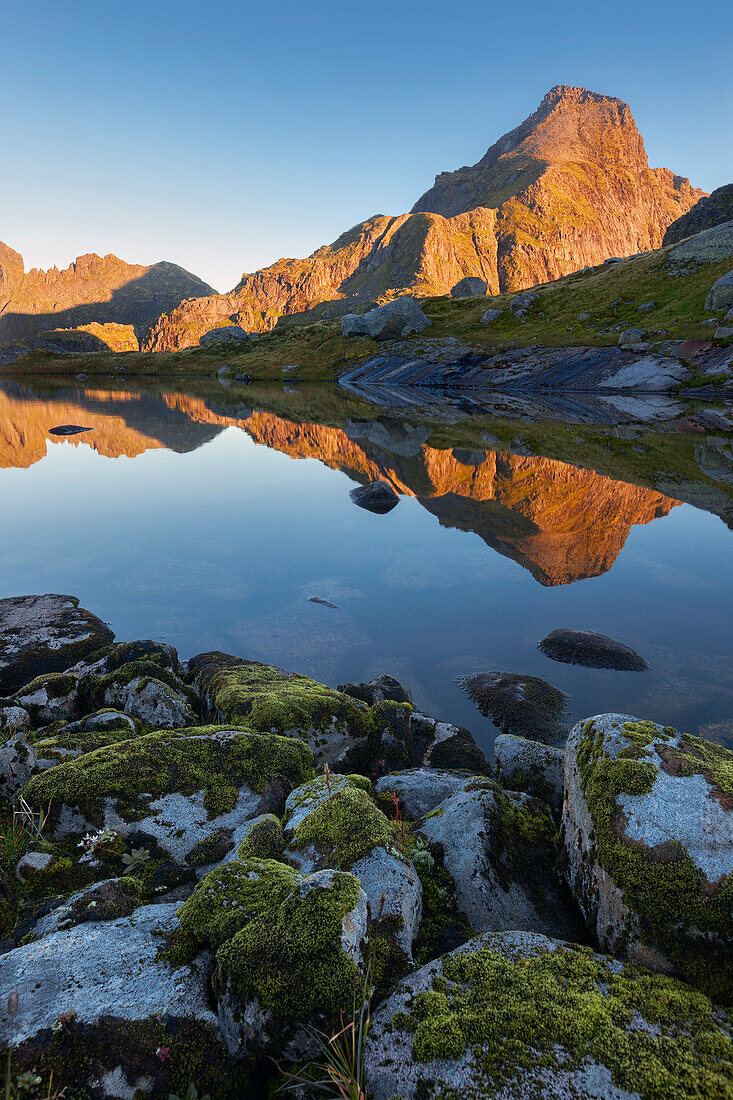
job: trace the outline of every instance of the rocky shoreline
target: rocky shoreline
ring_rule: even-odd
[[[436,1097],[732,1097],[733,1088],[733,752],[709,742],[631,715],[599,714],[576,724],[562,748],[505,733],[496,740],[496,766],[487,760],[468,731],[422,713],[406,689],[389,675],[333,689],[293,672],[213,651],[181,662],[173,646],[151,640],[116,642],[108,627],[69,596],[46,595],[0,600],[0,797],[0,1013],[12,1097],[88,1097],[263,1096],[290,1080],[299,1096],[315,1095],[323,1056],[316,1035],[353,1034],[371,1018],[358,1068],[361,1096],[382,1100]]]

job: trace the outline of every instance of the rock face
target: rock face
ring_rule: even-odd
[[[22,256],[0,241],[0,345],[31,338],[42,332],[57,329],[74,329],[95,324],[114,323],[133,326],[138,339],[163,312],[176,307],[185,300],[213,293],[212,287],[175,264],[161,262],[148,267],[128,264],[111,254],[104,257],[93,254],[81,255],[65,270],[25,271]]]
[[[702,197],[688,212],[669,225],[664,234],[662,244],[666,246],[677,243],[686,238],[726,222],[733,220],[733,184],[728,184],[714,190],[710,195]]]
[[[596,265],[610,256],[635,253],[660,246],[665,229],[705,194],[665,169],[650,169],[642,141],[626,103],[579,88],[553,87],[534,114],[492,146],[477,165],[441,175],[409,213],[398,217],[376,216],[351,229],[304,260],[287,259],[244,277],[231,293],[187,302],[160,319],[144,342],[145,350],[165,350],[197,344],[202,334],[229,321],[251,332],[271,330],[280,318],[332,301],[340,313],[353,313],[362,305],[407,293],[422,297],[446,294],[465,278],[484,280],[490,293],[517,290],[556,278],[585,265]]]
[[[60,671],[68,668],[83,656],[112,642],[114,635],[105,624],[94,615],[79,607],[79,599],[67,595],[47,594],[0,599],[0,693],[7,694],[27,683],[39,674]]]
[[[537,643],[539,649],[548,657],[558,662],[583,665],[595,668],[607,668],[623,671],[645,671],[648,667],[647,661],[630,647],[605,635],[590,631],[583,631],[560,628],[551,632]]]
[[[375,1012],[366,1045],[365,1072],[367,1091],[372,1100],[421,1100],[425,1097],[448,1096],[476,1100],[490,1096],[502,1100],[536,1097],[555,1100],[581,1096],[590,1100],[649,1100],[657,1094],[686,1098],[727,1094],[733,1066],[730,1017],[718,1014],[711,1003],[673,980],[623,968],[614,960],[541,935],[511,931],[481,935],[405,978]],[[661,1006],[676,1002],[671,1014]]]
[[[603,949],[652,969],[677,974],[728,1004],[733,996],[733,895],[730,887],[733,868],[733,753],[720,746],[631,716],[605,713],[578,724],[571,733],[566,748],[563,820],[568,879],[589,927]]]

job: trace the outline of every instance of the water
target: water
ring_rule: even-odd
[[[482,438],[465,419],[446,416],[440,425],[390,416],[374,419],[333,393],[307,399],[284,417],[282,391],[253,414],[243,406],[248,392],[107,391],[57,382],[43,390],[7,382],[0,389],[0,488],[3,516],[0,550],[0,596],[50,591],[69,592],[110,624],[120,640],[149,636],[174,643],[182,658],[213,648],[291,668],[333,685],[389,672],[411,689],[418,705],[430,714],[465,725],[486,750],[496,733],[454,682],[458,675],[494,668],[540,676],[569,693],[569,720],[616,709],[733,743],[733,533],[718,515],[647,486],[618,480],[539,455],[521,456],[465,444]],[[552,663],[536,649],[537,639],[558,626],[598,630],[634,646],[651,664],[647,673],[621,673]],[[390,479],[401,494],[400,505],[384,517],[352,505],[348,489],[372,476]],[[92,427],[88,433],[65,439],[47,436],[48,427],[70,422]],[[697,499],[709,481],[680,484],[680,496]],[[711,504],[719,511],[728,489],[716,485]],[[338,610],[308,601],[311,594],[338,604]],[[555,426],[556,433],[579,439],[576,428]],[[682,437],[675,445],[692,454],[692,446]]]

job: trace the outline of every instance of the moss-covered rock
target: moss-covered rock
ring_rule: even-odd
[[[728,1004],[733,1000],[733,753],[719,745],[629,716],[607,713],[578,724],[571,733],[566,749],[564,823],[568,878],[590,927],[605,950],[660,971],[678,974]]]
[[[79,679],[71,673],[48,673],[40,676],[26,684],[13,699],[14,704],[26,710],[30,715],[35,727],[62,720],[72,720],[84,711],[80,695]]]
[[[627,1096],[656,1100],[669,1096],[698,1100],[703,1097],[725,1100],[733,1094],[733,1033],[729,1016],[719,1013],[705,996],[675,980],[636,969],[583,948],[533,933],[487,933],[406,978],[374,1014],[366,1048],[366,1084],[371,1100],[420,1100],[424,1097],[498,1098],[582,1096],[590,1100]]]
[[[351,1007],[354,988],[362,966],[362,946],[367,929],[367,902],[357,880],[348,873],[323,870],[302,880],[278,907],[251,921],[218,949],[216,979],[219,1001],[219,1022],[231,1052],[240,1056],[282,1039],[296,1025],[337,1017],[338,1012]]]
[[[259,917],[280,905],[304,877],[288,866],[273,859],[259,859],[247,858],[226,863],[207,874],[193,893],[177,911],[181,927],[201,944],[208,943],[216,949],[231,938],[252,919]]]
[[[379,845],[388,846],[394,841],[394,829],[385,815],[376,806],[367,791],[372,785],[366,777],[331,774],[327,778],[322,776],[293,790],[286,803],[285,838],[288,844],[286,854],[308,872],[326,867],[348,869],[359,859]]]
[[[263,814],[245,824],[242,828],[243,835],[236,853],[241,860],[251,857],[265,859],[279,859],[285,847],[285,841],[282,825],[278,817],[272,814]]]

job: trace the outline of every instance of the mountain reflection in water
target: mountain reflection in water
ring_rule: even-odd
[[[293,668],[331,683],[389,672],[403,680],[426,710],[468,726],[487,748],[494,730],[457,688],[455,677],[491,667],[542,676],[570,694],[570,719],[617,709],[696,730],[724,741],[733,739],[731,535],[716,514],[730,517],[731,488],[698,471],[694,481],[688,473],[701,446],[682,435],[660,448],[659,468],[636,469],[642,452],[656,453],[654,439],[578,436],[573,426],[551,425],[552,450],[601,467],[601,472],[527,450],[522,422],[511,427],[520,445],[503,448],[487,425],[453,417],[439,423],[399,418],[332,394],[288,401],[281,389],[270,402],[248,386],[232,393],[211,384],[176,389],[108,389],[55,382],[44,388],[6,380],[0,386],[0,482],[8,523],[2,554],[1,595],[32,591],[70,591],[110,622],[120,638],[157,635],[177,645],[183,657],[213,647]],[[536,639],[559,625],[602,630],[641,650],[652,666],[647,674],[620,674],[552,664],[535,649]],[[390,482],[403,500],[387,517],[373,517],[349,503],[348,488],[377,478]],[[65,439],[48,436],[50,427],[80,424],[91,430]],[[307,602],[312,594],[338,604],[337,611]],[[134,463],[101,463],[91,451],[107,459],[132,458]],[[317,460],[290,465],[282,457]],[[687,476],[666,469],[675,461]]]

